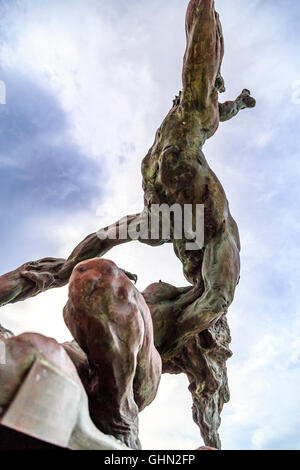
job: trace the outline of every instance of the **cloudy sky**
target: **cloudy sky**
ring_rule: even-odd
[[[181,86],[181,65],[185,45],[184,18],[188,0],[0,0],[0,78],[6,85],[6,105],[0,104],[0,200],[1,222],[0,233],[1,253],[0,272],[5,273],[27,261],[47,256],[66,257],[82,238],[122,216],[142,209],[140,162],[152,143],[156,131]],[[208,160],[225,188],[232,212],[239,225],[242,244],[242,273],[235,300],[229,312],[234,356],[228,363],[231,402],[225,406],[220,432],[224,449],[300,449],[300,404],[298,399],[300,380],[300,262],[299,179],[300,173],[299,128],[300,105],[299,0],[216,0],[216,7],[221,15],[226,45],[223,73],[228,88],[223,100],[235,98],[246,86],[258,100],[255,110],[245,110],[237,118],[221,125],[217,134],[203,148]],[[144,449],[194,449],[202,443],[198,430],[191,417],[191,402],[185,376],[164,376],[156,401],[140,415],[141,438]],[[64,288],[1,309],[0,322],[15,332],[37,331],[64,341],[70,337],[62,319],[62,310],[68,294]],[[109,257],[126,269],[139,274],[138,288],[142,289],[151,282],[161,279],[179,286],[186,284],[170,245],[154,249],[133,243],[109,253]]]

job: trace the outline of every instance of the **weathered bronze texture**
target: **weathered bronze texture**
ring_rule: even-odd
[[[111,261],[98,258],[82,262],[73,270],[69,287],[69,299],[64,311],[64,318],[74,338],[88,357],[89,376],[86,375],[86,370],[80,372],[89,396],[91,417],[98,428],[107,434],[111,434],[123,441],[130,447],[139,449],[138,430],[138,413],[151,403],[156,396],[161,374],[161,359],[154,345],[152,320],[149,309],[143,297],[124,273]]]
[[[152,246],[173,243],[175,253],[182,263],[184,274],[191,286],[180,288],[161,282],[153,284],[143,292],[144,302],[139,293],[120,270],[108,261],[87,261],[85,265],[80,262],[104,256],[112,247],[131,241],[131,237],[100,240],[96,233],[91,234],[80,243],[66,260],[49,258],[27,263],[15,270],[0,277],[0,305],[20,301],[49,289],[67,284],[71,275],[70,297],[64,313],[66,322],[77,342],[77,354],[82,367],[77,369],[89,395],[91,416],[99,428],[120,437],[109,417],[110,412],[117,417],[122,402],[109,402],[108,395],[99,389],[99,379],[107,363],[105,375],[110,388],[126,394],[121,371],[128,366],[132,375],[126,375],[126,380],[134,380],[134,405],[124,413],[134,421],[139,410],[152,401],[155,395],[159,377],[159,359],[151,342],[152,328],[148,311],[152,317],[154,333],[154,344],[161,356],[163,373],[185,373],[189,379],[193,402],[193,418],[200,428],[206,446],[221,447],[218,431],[223,404],[229,400],[226,366],[226,361],[231,355],[229,344],[231,339],[226,315],[240,277],[240,243],[237,225],[230,213],[227,199],[223,187],[205,159],[202,149],[207,139],[213,136],[221,122],[232,118],[242,109],[255,107],[255,101],[245,88],[235,101],[219,103],[218,94],[226,90],[221,68],[224,51],[224,42],[221,25],[213,0],[190,0],[186,17],[187,44],[183,64],[183,88],[157,132],[153,144],[142,163],[144,198],[144,211],[117,222],[119,231],[133,221],[139,224],[154,204],[204,205],[204,246],[201,250],[187,251],[185,247],[187,239],[177,240],[171,234],[170,239],[139,237],[138,241]],[[123,319],[119,309],[120,295],[115,292],[123,282],[124,296],[135,298]],[[137,345],[144,338],[149,338],[148,349],[137,356],[136,369],[129,367]],[[90,276],[102,277],[102,269],[109,270],[93,293],[85,295],[93,286]],[[88,367],[93,369],[95,384],[94,397],[85,376]],[[126,431],[120,433],[128,444],[138,447],[138,439],[133,437],[133,426],[125,439]],[[100,320],[99,311],[111,312],[112,317]],[[129,319],[131,314],[135,319],[135,331]],[[65,347],[71,356],[73,345]],[[109,412],[103,406],[104,401],[111,408]],[[115,224],[107,228],[109,232],[115,230]],[[125,357],[120,352],[124,343]],[[145,324],[146,330],[142,332],[141,322]],[[107,428],[103,427],[102,420],[107,421]],[[115,344],[119,344],[120,350],[113,349]],[[97,342],[100,336],[104,343]],[[114,276],[108,273],[115,270]]]

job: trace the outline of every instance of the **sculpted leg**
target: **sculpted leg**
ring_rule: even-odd
[[[163,361],[166,356],[174,354],[174,347],[178,335],[176,321],[176,317],[203,294],[203,286],[199,284],[195,286],[190,286],[179,288],[167,283],[161,282],[150,284],[142,293],[150,310],[153,323],[155,345],[162,357]]]
[[[210,328],[190,337],[182,338],[178,332],[178,326],[175,321],[178,312],[182,313],[201,296],[204,287],[200,285],[192,287],[178,288],[162,282],[149,285],[143,293],[151,312],[154,326],[155,344],[161,354],[163,366],[163,373],[177,374],[182,373],[186,374],[190,383],[189,387],[193,400],[193,419],[200,428],[205,444],[217,448],[221,447],[218,431],[220,423],[220,416],[224,403],[229,400],[229,392],[227,378],[226,360],[232,355],[229,346],[231,338],[225,314]]]
[[[204,284],[204,291],[203,295],[187,308],[177,319],[178,327],[179,337],[183,339],[209,328],[226,312],[233,299],[235,288],[239,279],[240,267],[239,250],[233,237],[229,231],[225,229],[205,247],[202,269],[202,273]]]
[[[91,367],[92,379],[91,387],[88,391],[91,416],[97,427],[105,432],[115,436],[133,448],[139,448],[137,421],[138,412],[151,402],[156,395],[161,373],[161,360],[154,346],[152,323],[148,307],[141,295],[123,272],[113,262],[102,259],[94,259],[79,264],[74,270],[70,280],[69,300],[64,310],[64,318],[73,336],[86,354]]]

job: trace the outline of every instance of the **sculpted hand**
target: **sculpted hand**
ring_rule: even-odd
[[[128,278],[136,284],[137,280],[138,280],[138,276],[135,274],[133,274],[123,269],[120,269]]]
[[[14,336],[13,333],[9,330],[8,330],[5,328],[0,324],[0,340],[3,339],[1,340]]]
[[[256,105],[256,101],[251,95],[250,91],[247,89],[243,89],[242,93],[240,94],[236,100],[240,107],[240,109],[249,108],[254,108]]]
[[[49,258],[45,258],[40,260],[28,263],[27,263],[21,267],[20,272],[21,277],[28,279],[33,282],[36,287],[40,292],[50,287],[55,284],[56,277],[56,273],[61,269],[65,262],[64,259]]]

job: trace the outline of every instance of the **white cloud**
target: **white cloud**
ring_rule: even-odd
[[[141,427],[140,438],[144,449],[171,449],[194,450],[204,444],[195,423],[191,422],[191,411],[192,403],[191,396],[187,389],[188,385],[188,379],[183,375],[173,376],[167,375],[162,377],[161,385],[157,396],[154,402],[140,414],[140,420]]]

